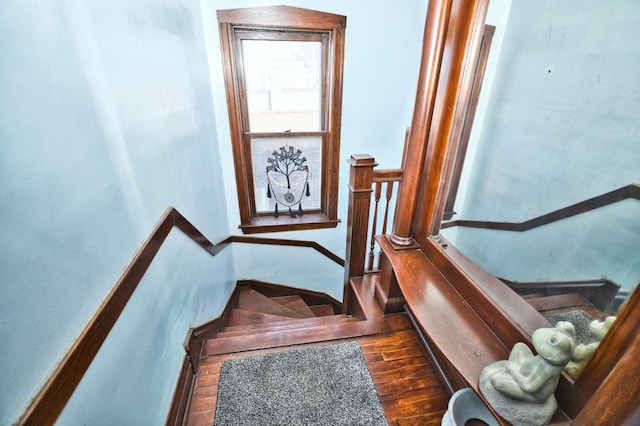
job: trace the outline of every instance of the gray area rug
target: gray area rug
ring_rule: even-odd
[[[554,326],[559,321],[567,321],[572,323],[576,330],[576,344],[582,343],[587,344],[593,342],[594,338],[589,329],[589,324],[595,319],[587,312],[579,310],[545,315],[545,317],[550,324]]]
[[[223,363],[221,369],[215,421],[215,425],[332,425],[387,425],[386,419],[362,353],[356,342],[335,345],[228,360]]]

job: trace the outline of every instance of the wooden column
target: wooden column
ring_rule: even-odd
[[[468,96],[473,80],[473,62],[479,50],[489,0],[454,0],[449,19],[437,90],[437,94],[433,111],[432,124],[429,130],[426,158],[422,170],[423,179],[418,187],[420,191],[415,216],[414,231],[420,238],[439,235],[439,233],[453,168],[461,127],[455,128],[456,121],[464,111],[464,99]]]
[[[391,240],[395,244],[401,246],[410,246],[413,239],[413,224],[419,192],[429,132],[439,78],[441,60],[445,37],[449,19],[452,0],[430,0],[428,6],[423,39],[423,49],[416,96],[411,127],[405,151],[405,160],[403,166],[403,181],[399,190]]]
[[[367,250],[369,215],[371,199],[373,176],[373,169],[377,164],[372,156],[365,154],[352,155],[350,159],[349,200],[347,226],[343,304],[343,313],[350,314],[350,289],[349,278],[364,275],[364,266]]]

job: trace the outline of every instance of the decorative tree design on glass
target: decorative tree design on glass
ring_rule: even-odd
[[[279,151],[274,150],[267,160],[266,172],[268,184],[267,189],[267,197],[275,199],[274,217],[279,217],[278,203],[288,208],[289,215],[293,218],[297,217],[292,208],[297,205],[298,207],[297,215],[302,217],[303,213],[302,202],[303,195],[310,196],[309,183],[308,184],[309,170],[307,164],[307,160],[300,149],[288,145],[286,146],[280,146]]]

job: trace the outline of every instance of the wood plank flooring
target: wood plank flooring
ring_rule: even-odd
[[[442,385],[425,351],[405,314],[392,314],[385,317],[388,332],[368,336],[266,349],[223,354],[203,357],[198,372],[189,412],[185,424],[192,426],[214,425],[214,420],[220,368],[223,360],[288,350],[353,341],[360,345],[384,410],[390,425],[439,425],[447,406],[449,395]]]

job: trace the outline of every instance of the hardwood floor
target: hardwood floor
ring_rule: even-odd
[[[237,303],[230,313],[228,324],[211,339],[203,342],[199,365],[183,425],[201,426],[214,424],[220,369],[223,362],[228,359],[352,341],[358,343],[361,348],[388,422],[391,426],[439,425],[446,410],[450,395],[441,382],[407,315],[402,313],[384,315],[373,297],[377,274],[351,280],[358,309],[352,318],[336,314],[331,306],[318,304],[306,305],[299,296],[268,297],[251,288],[240,288]],[[593,307],[577,295],[546,297],[531,294],[527,299],[539,312],[548,313]]]
[[[391,314],[383,318],[387,331],[373,335],[289,346],[205,356],[201,360],[189,412],[185,424],[193,426],[213,425],[214,420],[220,368],[223,361],[228,359],[350,341],[356,342],[360,345],[376,389],[390,425],[439,425],[446,408],[449,395],[442,385],[425,351],[405,314]]]

